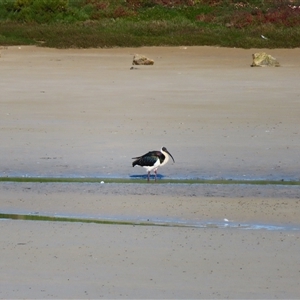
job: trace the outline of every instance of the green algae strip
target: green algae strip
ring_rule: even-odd
[[[21,214],[16,214],[0,213],[0,219],[18,220],[35,221],[61,222],[85,223],[89,223],[109,225],[120,225],[143,226],[149,226],[172,227],[192,227],[192,226],[176,224],[172,223],[168,224],[169,223],[163,223],[148,221],[133,221],[113,220],[81,218],[63,217],[45,216],[41,215]]]
[[[155,182],[152,178],[149,183],[147,181],[146,179],[116,178],[105,178],[83,177],[19,177],[0,177],[0,182],[28,182],[51,183],[111,183],[129,184],[130,183],[143,184],[150,183],[151,184],[236,184],[259,185],[293,185],[300,186],[300,181],[268,180],[248,180],[214,179],[211,180],[207,179],[159,179]]]

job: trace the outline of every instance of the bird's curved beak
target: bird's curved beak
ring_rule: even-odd
[[[175,161],[173,157],[169,151],[167,150],[165,151],[169,154],[175,164]]]

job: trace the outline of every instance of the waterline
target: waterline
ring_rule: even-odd
[[[120,225],[143,226],[175,227],[180,228],[199,228],[206,229],[210,228],[223,229],[232,229],[255,230],[284,231],[300,231],[300,225],[272,224],[246,223],[242,223],[227,221],[197,221],[191,220],[169,219],[124,219],[116,217],[99,218],[83,216],[52,215],[40,215],[37,213],[27,214],[0,213],[0,220],[14,220],[37,221],[60,222],[92,223],[106,225]]]
[[[51,183],[99,183],[103,184],[108,183],[136,183],[143,184],[147,183],[145,179],[119,178],[108,178],[86,177],[31,177],[24,176],[20,177],[0,177],[0,182],[28,182]],[[300,181],[269,180],[246,180],[224,179],[160,179],[156,181],[152,180],[147,184],[213,184],[236,184],[259,185],[293,185],[300,186]]]

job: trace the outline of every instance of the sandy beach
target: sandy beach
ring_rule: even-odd
[[[130,158],[166,146],[177,162],[165,168],[161,174],[173,178],[241,178],[286,179],[299,180],[299,134],[300,96],[298,86],[300,75],[300,50],[265,50],[279,60],[281,68],[251,68],[252,55],[257,49],[248,50],[205,47],[151,48],[127,49],[63,50],[28,47],[10,47],[1,51],[1,109],[2,165],[0,175],[83,176],[125,177],[146,173],[141,168],[132,169]],[[133,56],[136,51],[155,60],[154,66],[142,66],[130,71]]]
[[[130,49],[75,49],[61,50],[22,46],[1,48],[0,67],[0,107],[1,161],[0,176],[28,176],[103,177],[132,178],[146,174],[144,169],[131,166],[132,157],[166,146],[176,159],[159,170],[161,177],[168,178],[299,180],[300,76],[300,49],[245,50],[210,47],[161,47]],[[31,183],[0,182],[0,214],[10,214],[87,218],[132,222],[131,225],[59,222],[0,219],[0,246],[1,252],[0,299],[98,299],[102,298],[209,299],[283,299],[300,298],[299,286],[300,270],[300,187],[284,185],[259,185],[158,184]],[[252,52],[265,51],[276,57],[281,64],[280,68],[251,68]],[[134,53],[144,54],[155,61],[154,66],[139,66],[130,71]],[[142,226],[138,225],[139,220],[150,224]]]

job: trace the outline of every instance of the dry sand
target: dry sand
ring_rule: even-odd
[[[131,157],[166,146],[177,162],[163,169],[162,174],[173,178],[232,178],[299,179],[300,77],[300,49],[288,50],[268,50],[283,66],[279,68],[251,68],[253,50],[215,48],[209,47],[120,49],[70,50],[43,49],[32,47],[10,47],[2,50],[0,74],[1,104],[1,175],[104,176],[127,177],[131,175],[144,174],[144,170],[131,167]],[[136,51],[156,60],[154,66],[140,67],[136,70],[130,70],[133,56]]]
[[[83,176],[126,177],[144,174],[144,169],[131,168],[131,157],[165,146],[170,150],[176,161],[165,166],[159,172],[168,178],[227,178],[299,180],[300,71],[300,50],[267,50],[282,63],[280,68],[250,68],[251,56],[255,49],[247,50],[204,47],[68,50],[60,50],[29,47],[10,47],[1,50],[0,67],[1,80],[0,89],[1,176]],[[0,275],[0,298],[249,298],[300,298],[299,284],[300,272],[300,187],[295,186],[107,184],[8,183],[1,182],[0,187],[0,212],[9,213],[85,217],[118,220],[161,222],[193,226],[189,227],[159,226],[112,225],[14,220],[1,220],[0,225],[1,270]],[[155,65],[130,70],[133,54],[138,52],[155,60]]]

